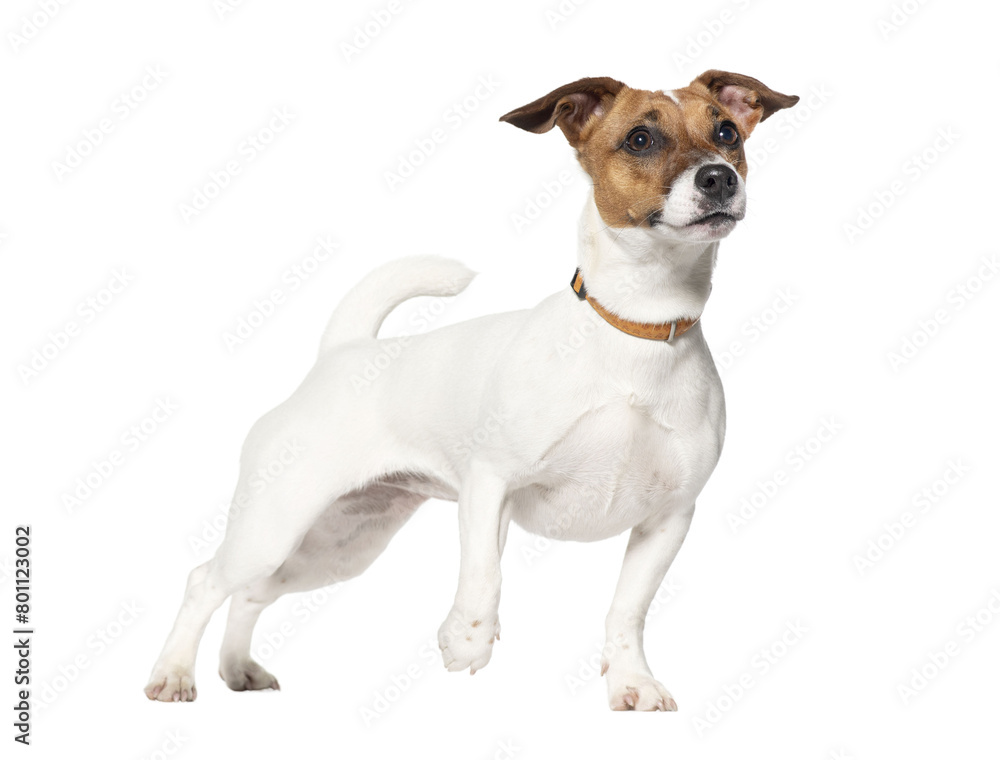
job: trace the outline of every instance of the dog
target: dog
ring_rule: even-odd
[[[747,165],[743,144],[760,121],[798,101],[746,76],[712,69],[674,92],[633,89],[610,77],[580,79],[502,116],[500,120],[537,134],[559,127],[594,184],[581,218],[578,266],[571,283],[533,308],[475,319],[398,341],[376,338],[383,320],[397,305],[414,296],[454,296],[467,286],[474,274],[457,261],[420,255],[386,264],[370,273],[341,300],[327,326],[316,363],[294,394],[252,426],[242,451],[240,474],[224,541],[213,558],[191,572],[180,612],[144,690],[152,701],[195,700],[194,664],[200,639],[212,613],[232,596],[220,659],[220,675],[233,690],[279,689],[277,680],[250,657],[251,632],[262,610],[284,593],[309,590],[357,576],[376,559],[399,528],[427,498],[457,501],[461,556],[457,596],[437,636],[447,670],[475,672],[487,664],[499,635],[500,561],[511,520],[531,532],[589,542],[632,531],[608,616],[602,664],[612,710],[676,710],[676,702],[647,666],[643,648],[645,614],[690,526],[696,499],[719,460],[725,429],[724,391],[698,322],[707,301],[719,244],[745,215]],[[358,381],[369,362],[380,368],[377,379]]]

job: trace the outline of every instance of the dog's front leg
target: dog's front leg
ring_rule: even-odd
[[[473,466],[470,475],[460,491],[458,508],[461,554],[458,588],[452,610],[439,629],[438,637],[445,666],[451,671],[470,670],[473,674],[489,662],[495,638],[499,639],[498,609],[501,583],[500,561],[506,530],[506,519],[502,513],[507,484],[486,466]]]
[[[686,535],[693,513],[693,505],[688,509],[670,512],[632,528],[620,577],[606,624],[606,642],[602,655],[602,673],[607,675],[610,707],[614,710],[677,710],[676,703],[670,694],[652,675],[645,658],[643,647],[643,631],[647,611]]]

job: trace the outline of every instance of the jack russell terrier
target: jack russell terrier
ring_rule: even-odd
[[[642,648],[647,609],[685,537],[698,495],[719,460],[725,428],[723,389],[698,322],[710,292],[718,245],[746,214],[744,142],[759,122],[798,101],[746,76],[711,69],[674,92],[633,89],[611,78],[581,78],[501,117],[501,121],[538,134],[559,126],[594,184],[580,223],[578,267],[571,284],[531,309],[483,317],[396,342],[376,337],[383,320],[399,303],[416,296],[452,296],[465,289],[474,274],[456,261],[430,256],[405,258],[375,269],[342,299],[325,330],[316,364],[289,399],[254,423],[243,447],[239,480],[224,540],[213,559],[191,571],[180,611],[144,691],[151,700],[195,700],[194,666],[199,641],[212,613],[231,596],[219,673],[233,690],[278,689],[276,679],[250,657],[251,632],[262,610],[287,592],[306,591],[357,576],[372,563],[415,510],[429,498],[457,501],[461,557],[457,594],[438,636],[444,664],[451,672],[485,667],[499,637],[500,561],[511,519],[530,531],[584,542],[631,532],[608,618],[601,671],[607,678],[610,706],[617,710],[676,710],[676,702],[651,673]],[[356,382],[369,361],[383,369],[371,383]],[[276,462],[283,463],[280,476],[260,478]]]

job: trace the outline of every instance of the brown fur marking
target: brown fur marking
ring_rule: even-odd
[[[745,180],[747,172],[743,144],[755,126],[776,111],[794,105],[799,98],[778,93],[757,80],[741,74],[712,70],[703,73],[686,87],[672,92],[676,100],[661,91],[637,90],[608,77],[582,79],[563,86],[528,104],[504,115],[500,119],[532,132],[545,132],[558,125],[574,148],[582,165],[593,180],[595,203],[604,222],[613,227],[651,226],[675,180],[683,171],[715,154],[732,165]],[[624,146],[627,137],[637,127],[646,127],[653,139],[648,149],[634,153]],[[741,140],[729,147],[715,140],[723,121],[735,123]]]
[[[613,227],[650,226],[650,217],[660,210],[675,178],[695,163],[714,153],[732,164],[746,178],[746,164],[741,140],[733,147],[722,146],[714,140],[715,131],[723,120],[735,121],[727,110],[711,98],[706,88],[699,86],[675,91],[679,105],[664,93],[622,88],[604,118],[590,120],[581,132],[578,147],[579,160],[594,182],[595,202],[604,222]],[[626,137],[636,126],[646,126],[653,135],[653,146],[637,156],[621,146]]]

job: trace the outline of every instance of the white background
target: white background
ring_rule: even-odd
[[[997,690],[1000,594],[996,468],[998,278],[984,263],[1000,253],[995,227],[995,3],[895,2],[531,3],[477,4],[431,0],[368,3],[244,3],[224,14],[209,0],[154,4],[99,2],[54,5],[16,0],[3,8],[0,241],[5,502],[0,548],[3,631],[13,629],[13,525],[33,525],[33,746],[24,755],[64,759],[84,750],[112,757],[291,756],[521,758],[631,756],[848,758],[997,756]],[[534,556],[535,538],[514,529],[504,559],[503,636],[488,667],[474,677],[445,672],[430,642],[451,603],[459,562],[454,504],[426,505],[364,576],[332,592],[282,599],[260,622],[254,649],[283,684],[281,693],[231,693],[215,674],[224,612],[215,616],[201,646],[195,704],[150,704],[141,690],[179,603],[186,574],[218,545],[210,529],[232,493],[241,442],[252,421],[291,393],[309,367],[331,308],[363,273],[394,256],[432,252],[459,258],[481,274],[454,302],[406,304],[387,324],[388,335],[534,304],[569,281],[586,184],[558,130],[539,137],[496,122],[499,115],[581,76],[610,76],[649,90],[682,86],[708,67],[743,72],[803,101],[759,127],[751,139],[750,216],[724,244],[703,328],[723,373],[729,412],[727,445],[646,631],[647,658],[681,706],[677,714],[613,714],[592,672],[625,541],[553,545]],[[233,351],[223,338],[278,288],[285,300]],[[232,159],[241,170],[201,213],[187,220],[181,210]],[[447,138],[394,190],[385,177],[437,128]],[[275,108],[295,117],[252,161],[244,141],[266,127]],[[13,740],[14,661],[4,644],[3,742]],[[337,241],[337,251],[294,289],[290,267],[307,265],[321,235]],[[118,467],[72,509],[66,497],[115,454]],[[177,408],[137,444],[127,433],[164,401]],[[373,13],[392,18],[368,43],[357,36]],[[924,666],[932,676],[913,695],[900,692]],[[758,506],[744,525],[730,523],[745,498]],[[102,290],[123,270],[130,282],[117,295]],[[64,348],[54,346],[71,320],[80,328]],[[788,625],[806,628],[789,648],[781,642]],[[952,650],[938,674],[927,657]],[[99,315],[86,311],[88,298],[105,299]],[[63,172],[70,151],[89,154]],[[119,99],[138,87],[134,110]],[[778,654],[764,672],[761,649]]]

